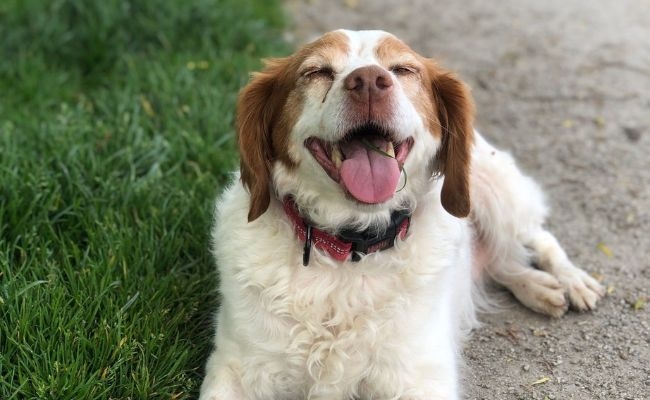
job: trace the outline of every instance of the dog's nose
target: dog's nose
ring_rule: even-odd
[[[344,80],[344,87],[348,90],[351,97],[358,102],[367,103],[371,101],[380,100],[388,95],[392,91],[393,83],[392,79],[389,73],[379,66],[365,66],[357,69],[351,72]]]

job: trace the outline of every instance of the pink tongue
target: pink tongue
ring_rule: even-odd
[[[397,160],[370,149],[360,141],[354,140],[340,146],[345,158],[339,170],[342,183],[349,193],[360,202],[373,204],[383,202],[389,199],[394,195],[400,176],[400,170]],[[388,144],[387,140],[375,138],[369,142],[384,152],[387,148]]]

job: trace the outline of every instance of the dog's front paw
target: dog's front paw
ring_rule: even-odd
[[[595,310],[598,300],[605,296],[605,289],[599,282],[584,271],[572,265],[561,269],[557,272],[556,276],[559,281],[567,292],[572,308],[579,311]]]
[[[529,308],[537,312],[557,318],[561,317],[567,310],[569,305],[565,296],[565,290],[563,286],[555,277],[548,273],[540,270],[529,269],[512,277],[512,282],[505,284],[508,288],[520,302]]]

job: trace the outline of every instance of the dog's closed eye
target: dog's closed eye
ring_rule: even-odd
[[[301,75],[306,78],[311,79],[325,79],[331,81],[333,81],[335,77],[335,73],[332,67],[326,66],[322,67],[310,67],[303,71]]]
[[[389,72],[390,71],[397,76],[403,76],[417,74],[419,73],[419,69],[417,67],[408,65],[401,65],[397,64],[399,65],[394,65],[390,67],[389,68]]]

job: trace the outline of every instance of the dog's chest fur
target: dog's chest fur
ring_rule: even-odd
[[[408,356],[409,349],[399,344],[421,334],[420,321],[430,321],[446,292],[445,287],[454,273],[453,268],[458,265],[457,254],[466,231],[463,223],[449,217],[444,211],[422,206],[413,217],[412,228],[405,241],[397,243],[395,248],[369,255],[361,262],[340,264],[320,253],[313,253],[309,267],[302,266],[302,247],[279,203],[271,207],[263,217],[253,223],[246,223],[247,203],[245,190],[239,185],[234,185],[224,196],[218,207],[218,222],[214,234],[215,252],[221,266],[221,290],[235,319],[239,319],[237,336],[271,351],[245,359],[251,364],[241,368],[245,371],[277,368],[296,382],[317,380],[320,385],[348,380],[353,384],[383,357],[393,360]],[[250,379],[259,379],[259,374],[253,374]],[[246,385],[257,384],[253,380]]]

